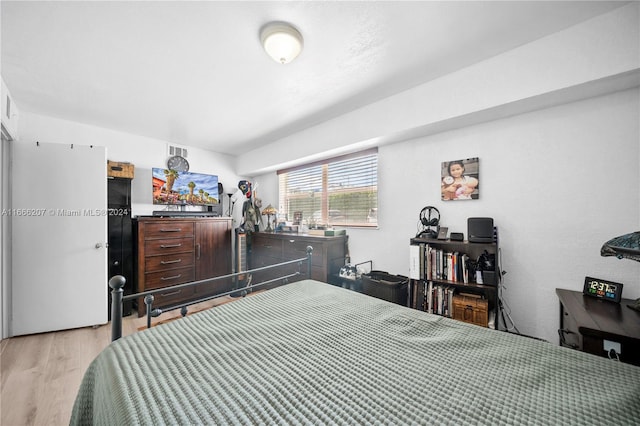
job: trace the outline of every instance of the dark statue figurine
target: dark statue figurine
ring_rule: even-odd
[[[239,227],[240,230],[248,233],[257,232],[259,231],[259,225],[262,220],[260,210],[261,204],[261,200],[256,198],[254,200],[254,195],[252,191],[252,183],[246,180],[242,180],[238,182],[238,187],[246,197],[243,205],[242,212],[244,221]]]

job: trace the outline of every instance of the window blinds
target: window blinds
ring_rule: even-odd
[[[287,220],[294,220],[294,215],[301,213],[303,219],[309,225],[368,226],[377,226],[377,149],[360,152],[333,158],[289,169],[278,171],[279,179],[279,200],[281,217],[285,212]]]

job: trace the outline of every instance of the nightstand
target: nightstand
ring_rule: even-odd
[[[622,298],[621,303],[614,303],[585,296],[581,292],[562,289],[555,289],[560,303],[560,322],[559,337],[560,345],[604,357],[617,358],[621,361],[640,366],[640,313],[627,308],[626,304],[632,300]]]

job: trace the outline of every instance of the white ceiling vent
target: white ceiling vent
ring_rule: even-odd
[[[184,147],[176,145],[168,144],[168,155],[171,156],[180,156],[186,158],[188,155],[188,151],[186,147]]]

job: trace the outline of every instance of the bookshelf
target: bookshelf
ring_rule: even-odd
[[[496,327],[500,314],[499,292],[500,276],[499,257],[497,237],[494,242],[483,243],[463,241],[442,240],[418,237],[410,239],[410,254],[409,307],[480,325]],[[481,277],[476,277],[477,261],[484,254],[494,258],[494,271],[481,271]]]

